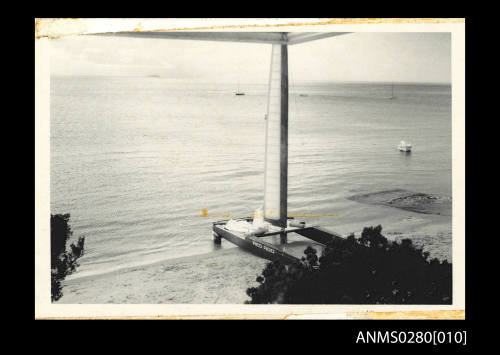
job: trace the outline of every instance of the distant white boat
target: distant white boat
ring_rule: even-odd
[[[406,143],[403,139],[399,144],[397,148],[398,148],[398,150],[405,152],[410,152],[412,148],[412,147],[411,143],[407,142]]]

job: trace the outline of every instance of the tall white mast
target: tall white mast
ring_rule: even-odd
[[[264,216],[265,220],[282,227],[286,227],[287,215],[288,137],[288,57],[287,44],[272,44],[272,49],[270,75],[269,81],[268,104],[266,131],[266,139],[264,197]],[[286,34],[283,32],[283,40],[286,43]]]

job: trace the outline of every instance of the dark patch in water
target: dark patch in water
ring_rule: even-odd
[[[401,189],[395,189],[351,196],[347,199],[363,203],[383,205],[419,213],[451,216],[452,210],[452,201],[451,197],[432,195],[423,193],[419,193]]]

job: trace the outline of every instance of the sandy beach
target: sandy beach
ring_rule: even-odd
[[[88,304],[123,303],[146,304],[179,303],[190,303],[194,304],[209,303],[241,304],[249,299],[245,292],[247,288],[258,284],[255,280],[262,270],[267,260],[257,257],[239,248],[223,249],[207,254],[178,258],[140,267],[134,267],[96,276],[85,277],[63,282],[63,297],[57,302],[70,304],[83,303]]]

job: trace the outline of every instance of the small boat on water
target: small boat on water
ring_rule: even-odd
[[[403,140],[402,139],[397,147],[399,151],[407,152],[411,152],[412,147],[411,143],[407,142],[406,142]]]

